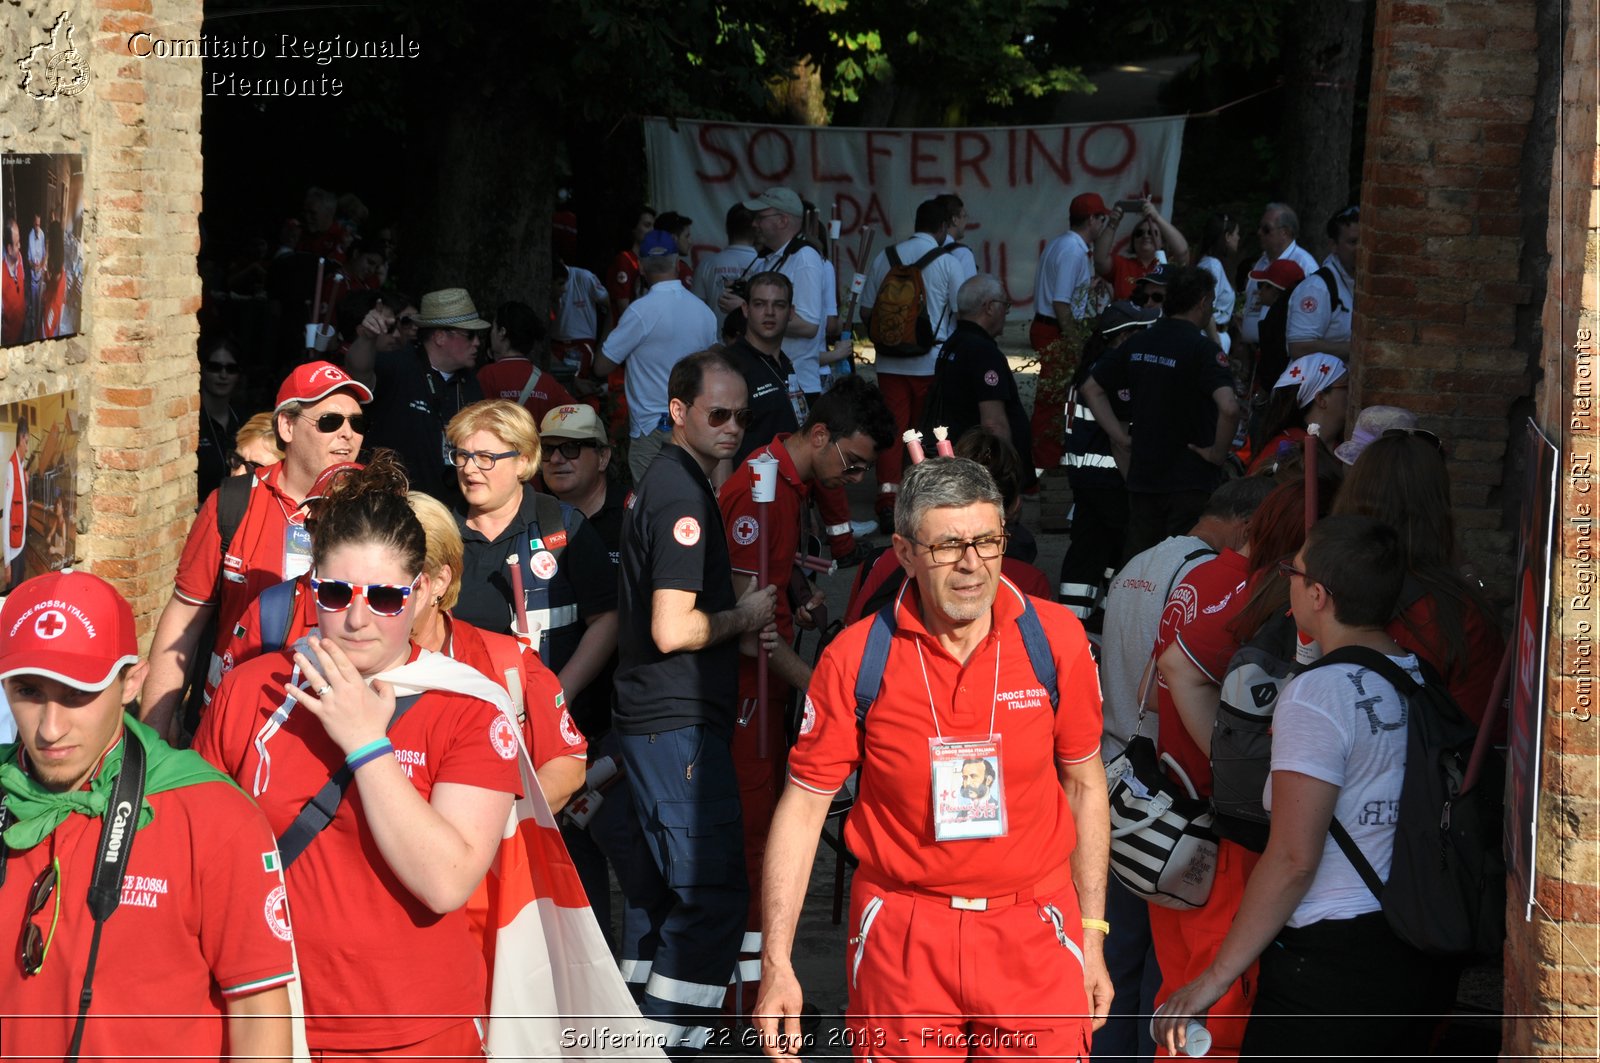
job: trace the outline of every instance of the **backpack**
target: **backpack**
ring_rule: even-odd
[[[218,633],[217,610],[213,609],[201,632],[191,657],[185,680],[185,691],[181,705],[185,727],[191,733],[197,730],[201,714],[205,706],[204,690],[213,662]],[[219,572],[222,557],[226,554],[247,510],[252,489],[257,480],[256,475],[225,477],[215,490],[217,525],[220,543],[218,558]]]
[[[1330,313],[1337,314],[1346,308],[1339,294],[1339,287],[1331,266],[1324,265],[1310,275],[1321,279],[1329,292],[1331,307]]]
[[[881,689],[892,639],[897,626],[895,617],[898,595],[874,615],[854,690],[858,724],[864,727],[867,714]],[[1023,612],[1015,619],[1030,665],[1040,683],[1048,693],[1053,714],[1059,707],[1058,677],[1050,644],[1036,610],[1029,599],[1023,594]]]
[[[878,357],[919,357],[929,352],[935,344],[935,325],[928,315],[926,291],[922,275],[925,268],[941,256],[954,250],[957,245],[947,244],[933,249],[911,264],[903,264],[893,246],[885,251],[890,268],[880,286],[870,315],[868,333]]]
[[[1464,715],[1437,674],[1419,660],[1425,681],[1420,686],[1404,669],[1378,651],[1363,647],[1347,647],[1328,653],[1312,667],[1345,662],[1370,669],[1389,682],[1406,701],[1407,744],[1389,879],[1382,881],[1337,817],[1329,827],[1334,839],[1381,905],[1387,921],[1397,937],[1426,954],[1443,957],[1499,956],[1505,937],[1506,873],[1502,852],[1503,770],[1497,757],[1485,757],[1486,771],[1469,785],[1465,776],[1475,745],[1486,735]]]

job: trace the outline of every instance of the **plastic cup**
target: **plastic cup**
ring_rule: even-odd
[[[779,464],[778,459],[767,456],[750,458],[749,462],[754,474],[751,488],[753,501],[759,503],[775,501]]]
[[[1212,1044],[1212,1038],[1206,1027],[1199,1020],[1189,1019],[1185,1029],[1186,1040],[1184,1046],[1180,1051],[1189,1057],[1201,1057],[1208,1053]],[[1155,1020],[1162,1013],[1159,1007],[1151,1017],[1150,1032],[1152,1038],[1158,1045],[1162,1043],[1156,1033]]]

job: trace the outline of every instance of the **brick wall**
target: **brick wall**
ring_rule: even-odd
[[[1536,395],[1539,422],[1563,448],[1559,477],[1560,516],[1548,674],[1538,851],[1534,871],[1535,918],[1524,923],[1521,903],[1512,898],[1509,912],[1503,1054],[1559,1058],[1596,1058],[1600,1044],[1600,796],[1600,706],[1596,705],[1597,632],[1595,532],[1582,520],[1600,516],[1600,479],[1594,465],[1597,455],[1596,379],[1600,376],[1600,213],[1600,135],[1596,104],[1596,11],[1593,0],[1566,0],[1559,74],[1562,80],[1546,239],[1551,257],[1543,315],[1542,377]]]
[[[1362,405],[1389,403],[1410,408],[1450,442],[1450,467],[1458,530],[1467,556],[1498,596],[1509,597],[1514,558],[1509,534],[1501,530],[1500,491],[1513,403],[1529,391],[1528,354],[1514,348],[1518,308],[1534,296],[1519,280],[1522,220],[1516,195],[1537,80],[1534,0],[1383,2],[1376,13],[1369,117],[1362,189],[1363,225],[1357,272],[1355,399]]]
[[[82,419],[78,460],[78,556],[83,566],[115,582],[129,598],[145,632],[169,595],[174,565],[192,515],[198,393],[195,347],[200,289],[195,267],[201,187],[200,62],[133,58],[126,46],[130,33],[153,28],[174,39],[198,37],[201,5],[190,0],[102,0],[55,4],[0,1],[0,151],[85,153],[85,274],[81,331],[77,337],[0,351],[0,402],[75,389]],[[64,9],[74,30],[74,45],[87,64],[88,82],[78,95],[36,100],[23,91],[14,59],[50,37],[51,26]]]

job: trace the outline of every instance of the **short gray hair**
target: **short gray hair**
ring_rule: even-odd
[[[678,267],[678,255],[674,254],[661,255],[642,257],[640,261],[640,270],[642,274],[655,277],[676,275]]]
[[[975,316],[981,312],[986,303],[1004,298],[1004,290],[998,278],[988,273],[978,273],[964,282],[959,288],[957,296],[957,310],[960,317],[965,318]]]
[[[1292,238],[1297,238],[1300,228],[1297,214],[1289,205],[1278,202],[1272,202],[1267,205],[1266,210],[1275,214],[1277,219],[1277,224],[1289,232]]]
[[[903,538],[914,541],[922,522],[929,510],[937,508],[962,508],[981,502],[992,503],[1003,516],[1004,500],[990,472],[983,466],[969,459],[932,457],[907,469],[902,480],[895,508],[895,532]]]

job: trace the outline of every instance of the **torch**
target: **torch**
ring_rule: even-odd
[[[750,459],[749,463],[752,469],[751,496],[756,505],[758,526],[756,547],[758,587],[765,589],[770,583],[770,567],[768,545],[770,505],[775,499],[779,462],[767,452]],[[769,655],[767,649],[758,636],[756,663],[757,669],[757,745],[761,759],[768,759],[768,681]]]

